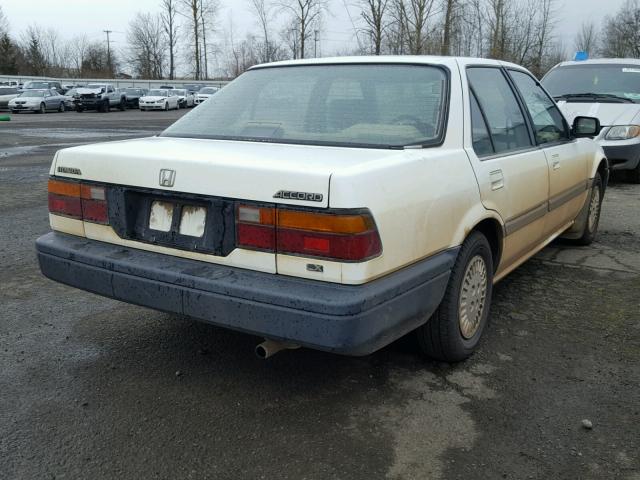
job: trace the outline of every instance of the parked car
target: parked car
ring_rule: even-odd
[[[564,114],[570,119],[583,115],[597,116],[604,128],[597,140],[603,148],[609,160],[612,170],[623,171],[633,183],[640,183],[640,59],[597,59],[577,62],[563,62],[552,69],[543,80],[543,84],[555,98]]]
[[[65,105],[65,97],[59,94],[56,90],[50,89],[30,89],[26,90],[16,97],[9,101],[9,108],[12,113],[18,113],[24,111],[32,111],[38,113],[46,113],[46,111],[55,111],[64,112],[66,108]]]
[[[144,96],[139,99],[139,106],[141,111],[154,110],[162,110],[179,109],[179,97],[174,94],[173,90],[161,89],[152,89]]]
[[[219,89],[216,87],[205,87],[201,89],[200,89],[196,95],[195,98],[195,104],[198,105],[206,100],[218,92]]]
[[[36,241],[40,266],[47,277],[100,295],[187,316],[269,339],[255,350],[263,358],[282,348],[301,346],[354,355],[367,355],[413,330],[426,354],[445,361],[462,361],[476,349],[487,323],[493,285],[561,234],[587,245],[596,235],[608,174],[607,160],[601,148],[590,138],[600,133],[597,118],[577,117],[571,129],[552,99],[527,70],[516,65],[487,59],[416,57],[364,57],[285,62],[253,67],[215,96],[156,137],[75,147],[58,151],[50,171],[49,203],[52,232]]]
[[[104,84],[94,83],[77,89],[78,96],[75,100],[76,111],[81,112],[85,110],[95,110],[103,112],[109,112],[110,108],[118,108],[123,112],[126,108],[126,97],[124,93],[118,91],[110,84]]]
[[[188,91],[195,95],[202,87],[202,85],[198,84],[183,84],[183,86],[182,88],[187,90]]]
[[[124,88],[123,91],[125,95],[127,107],[132,108],[139,108],[139,102],[140,98],[147,94],[148,90],[141,88],[131,87],[129,88]]]
[[[10,100],[17,97],[19,94],[17,87],[4,86],[0,86],[0,110],[6,110],[10,107],[8,105]]]
[[[174,89],[173,92],[178,96],[179,106],[181,108],[192,108],[195,104],[194,94],[185,89]]]
[[[72,88],[68,90],[67,90],[64,95],[65,99],[65,108],[69,110],[73,110],[76,108],[75,101],[75,100],[79,98],[78,88]]]

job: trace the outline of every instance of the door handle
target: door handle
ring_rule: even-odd
[[[492,192],[503,188],[504,186],[504,178],[502,170],[495,170],[497,171],[490,172],[490,178]]]
[[[552,166],[553,170],[557,170],[561,168],[560,156],[559,154],[556,154],[552,155]]]

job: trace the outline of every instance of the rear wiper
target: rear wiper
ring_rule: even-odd
[[[605,99],[616,100],[621,102],[632,103],[636,103],[631,99],[613,94],[595,93],[579,93],[575,94],[566,94],[553,97],[556,100],[576,98],[582,98]]]

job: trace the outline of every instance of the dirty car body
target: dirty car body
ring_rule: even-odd
[[[607,172],[605,155],[593,140],[582,137],[599,133],[587,122],[571,129],[551,98],[522,67],[495,61],[438,57],[363,57],[286,62],[254,67],[157,137],[76,147],[59,151],[54,158],[49,186],[50,221],[53,231],[36,241],[41,271],[54,280],[111,298],[176,313],[276,341],[350,355],[366,355],[415,330],[427,355],[456,362],[469,356],[477,346],[488,316],[492,285],[561,234],[585,240],[585,232],[595,234]]]

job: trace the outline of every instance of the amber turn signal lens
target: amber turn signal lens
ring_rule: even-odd
[[[50,179],[48,182],[48,192],[51,193],[71,197],[80,197],[81,188],[81,184],[76,182],[71,182],[61,181]]]
[[[278,227],[281,228],[343,234],[356,234],[366,232],[374,229],[374,224],[370,216],[360,215],[340,215],[291,210],[278,210]]]

